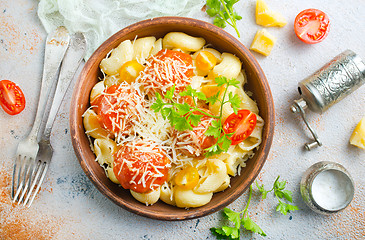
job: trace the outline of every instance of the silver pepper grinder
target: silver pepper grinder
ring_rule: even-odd
[[[298,90],[302,98],[295,100],[291,108],[292,113],[299,113],[313,136],[314,140],[313,142],[305,144],[305,149],[309,150],[322,145],[314,129],[309,124],[306,118],[304,109],[308,108],[312,111],[319,113],[323,113],[330,107],[354,91],[365,83],[365,65],[361,58],[352,51],[351,50],[347,50],[337,56],[315,73],[299,83]]]

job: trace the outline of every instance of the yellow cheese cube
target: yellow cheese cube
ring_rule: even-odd
[[[279,13],[271,10],[263,0],[257,0],[256,3],[256,23],[259,25],[266,27],[270,27],[277,26],[281,27],[286,26],[287,22],[283,16]]]
[[[264,29],[260,30],[258,30],[251,45],[250,49],[267,56],[269,55],[275,43],[276,39],[276,38],[269,33]]]
[[[360,148],[365,149],[365,117],[363,117],[355,128],[350,138],[350,144],[351,144]]]

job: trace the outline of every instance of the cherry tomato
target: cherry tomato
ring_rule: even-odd
[[[195,187],[198,184],[199,180],[199,175],[198,170],[194,167],[190,166],[186,168],[185,168],[176,174],[174,180],[176,184],[177,185],[185,189],[191,189]]]
[[[1,80],[0,83],[0,103],[5,112],[11,115],[15,115],[21,112],[25,107],[25,103],[26,103],[24,95],[21,89],[14,82],[7,80]]]
[[[294,25],[294,29],[296,34],[299,39],[308,44],[312,44],[320,42],[325,39],[329,32],[330,28],[330,21],[327,15],[323,12],[319,10],[315,9],[306,9],[299,13],[295,19]]]
[[[216,65],[217,61],[216,57],[211,53],[203,50],[204,51],[199,52],[199,53],[196,58],[196,67],[204,71],[206,71],[210,70]]]
[[[100,121],[103,127],[108,130],[112,133],[118,133],[123,132],[126,128],[130,127],[131,121],[136,118],[137,114],[136,106],[143,103],[143,97],[138,94],[136,90],[132,90],[127,83],[119,85],[113,85],[105,90],[105,92],[99,97],[98,97],[96,110]]]
[[[122,65],[119,71],[120,81],[125,81],[129,83],[132,83],[137,78],[139,74],[144,68],[145,67],[136,61],[137,60],[133,60],[127,62]]]
[[[233,133],[233,134],[229,139],[233,142],[230,144],[235,145],[243,141],[250,136],[254,129],[256,125],[256,122],[257,118],[255,114],[248,110],[244,109],[237,111],[237,114],[233,113],[226,119],[223,125],[223,129],[226,134]]]
[[[113,171],[116,177],[124,189],[130,189],[136,192],[143,193],[148,192],[160,186],[167,180],[170,162],[163,151],[156,147],[146,146],[146,142],[138,141],[140,142],[126,144],[116,153],[114,162]],[[149,151],[145,151],[146,147]]]

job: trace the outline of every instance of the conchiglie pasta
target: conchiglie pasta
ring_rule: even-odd
[[[114,164],[113,162],[110,168],[109,166],[105,169],[107,177],[113,182],[117,184],[120,184],[119,180],[117,179],[113,170],[113,164]]]
[[[197,193],[207,193],[216,191],[224,182],[226,178],[227,172],[226,166],[225,165],[221,160],[217,159],[209,159],[206,164],[207,167],[205,172],[204,172],[197,185],[193,190]]]
[[[175,187],[174,190],[174,195],[176,206],[183,208],[198,207],[205,205],[205,204],[209,203],[213,195],[213,192],[205,193],[197,193],[192,190],[187,190],[179,187]]]
[[[94,138],[108,138],[110,134],[108,134],[110,133],[101,126],[96,113],[91,109],[88,109],[83,115],[83,123],[85,130],[86,134]]]
[[[134,55],[134,51],[133,46],[130,40],[125,40],[116,48],[112,50],[110,57],[108,58],[103,59],[100,64],[100,67],[103,72],[109,75],[113,75],[118,73],[118,71],[123,64],[128,61],[132,60]]]
[[[105,75],[104,82],[103,80],[105,87],[109,87],[113,85],[119,84],[120,82],[120,80],[119,75],[107,75],[106,77]]]
[[[200,76],[193,76],[191,79],[191,86],[193,89],[200,90],[201,86],[204,82],[205,81],[204,77]]]
[[[181,52],[188,54],[191,52],[178,48],[174,48],[171,50]]]
[[[244,70],[240,71],[240,72],[236,79],[237,80],[240,82],[240,87],[245,86],[243,85],[247,83],[247,78],[246,74]]]
[[[166,34],[164,38],[163,39],[163,48],[171,49],[176,48],[180,49],[184,51],[190,51],[188,52],[195,51],[193,52],[200,50],[205,44],[205,40],[204,38],[196,37],[191,36],[181,32],[171,32],[167,34]]]
[[[173,192],[175,191],[173,189],[174,187],[171,182],[169,183],[165,182],[165,183],[161,185],[160,190],[160,199],[164,202],[170,205],[176,206],[174,205],[176,205],[174,196]]]
[[[130,190],[132,196],[137,200],[142,203],[146,204],[147,206],[155,203],[159,200],[160,196],[160,187],[159,187],[154,190],[150,192],[146,193],[139,193],[132,190]]]
[[[228,175],[226,175],[225,179],[221,186],[219,188],[214,191],[214,193],[223,191],[229,187],[230,185],[230,176]]]
[[[198,158],[200,159],[195,159],[191,160],[192,166],[194,166],[197,170],[198,168],[198,171],[203,168],[206,168],[206,163],[208,159],[206,158]]]
[[[264,124],[264,120],[259,116],[257,114],[257,123],[254,129],[254,130],[250,136],[242,142],[237,145],[242,149],[246,151],[249,151],[254,149],[259,146],[262,141],[262,132]]]
[[[259,112],[259,110],[255,101],[250,98],[245,91],[241,88],[235,88],[235,91],[234,89],[233,94],[237,94],[241,101],[240,108],[243,109],[247,109],[256,114],[260,113]]]
[[[162,51],[162,38],[158,38],[160,39],[156,40],[151,50],[150,55],[154,55],[158,53],[161,49]]]
[[[208,76],[209,78],[213,79],[219,76],[223,76],[229,79],[236,78],[240,72],[242,63],[241,63],[240,59],[232,54],[228,53],[223,53],[222,56],[222,60],[219,64],[215,66]]]
[[[117,184],[120,184],[115,175],[113,169],[114,162],[114,158],[113,156],[114,154],[117,150],[117,146],[115,142],[113,140],[109,139],[95,139],[94,144],[94,152],[96,156],[96,160],[100,165],[104,167],[106,175],[111,181]]]
[[[147,58],[148,58],[156,40],[156,38],[154,37],[146,37],[142,38],[137,38],[133,44],[133,48],[134,52],[133,55],[133,59],[137,60],[139,63],[143,64]]]
[[[101,81],[94,85],[94,86],[91,91],[90,96],[90,104],[93,105],[95,101],[102,93],[105,90],[104,81]]]
[[[197,167],[198,171],[200,177],[205,175],[205,173],[207,170],[207,166],[205,165],[201,165],[198,169]]]
[[[94,144],[94,152],[96,156],[96,161],[98,161],[100,165],[107,164],[110,166],[114,161],[113,157],[114,153],[118,150],[116,143],[116,142],[110,139],[95,139]]]
[[[236,145],[234,145],[229,148],[228,152],[224,154],[225,158],[224,160],[223,160],[226,165],[228,175],[235,176],[237,175],[238,167],[244,167],[245,165],[245,161],[249,158],[250,154],[251,153],[244,150],[243,150],[239,147]]]

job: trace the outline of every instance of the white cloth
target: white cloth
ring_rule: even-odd
[[[114,33],[131,24],[146,19],[162,16],[181,16],[190,17],[199,12],[204,5],[205,0],[40,0],[38,7],[38,15],[47,32],[50,32],[59,26],[65,26],[70,33],[81,32],[85,35],[88,46],[85,59],[88,59],[98,46]]]

